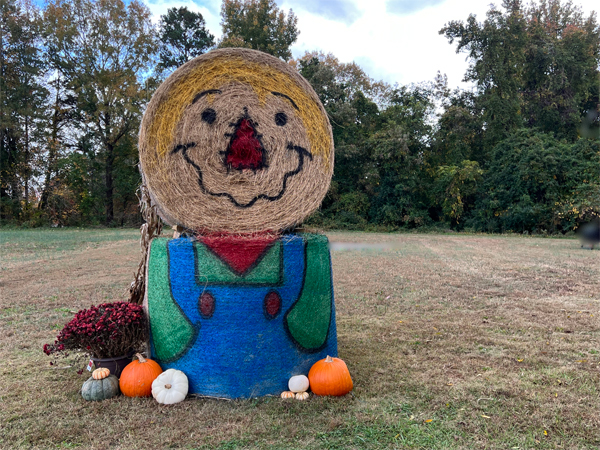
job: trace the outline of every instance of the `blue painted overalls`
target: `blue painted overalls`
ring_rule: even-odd
[[[287,389],[287,381],[292,375],[307,374],[313,363],[329,355],[337,356],[337,344],[330,259],[326,237],[317,234],[285,235],[273,242],[259,261],[244,274],[239,274],[208,250],[206,245],[190,238],[173,239],[159,238],[153,240],[149,254],[146,305],[150,320],[152,354],[164,370],[171,368],[182,370],[189,378],[190,393],[227,398],[253,397],[271,394],[276,395]]]

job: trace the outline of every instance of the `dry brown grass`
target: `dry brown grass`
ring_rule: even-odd
[[[78,392],[87,375],[76,375],[83,359],[68,359],[69,369],[51,368],[40,347],[51,340],[75,310],[104,301],[124,300],[138,262],[138,247],[136,231],[87,231],[72,238],[65,229],[39,232],[2,231],[0,319],[0,448],[223,448],[337,448],[341,449],[384,448],[552,448],[575,449],[599,448],[599,356],[600,252],[580,249],[576,240],[495,236],[329,233],[331,241],[389,243],[390,249],[333,252],[333,262],[340,355],[347,362],[356,385],[352,395],[339,399],[312,398],[306,402],[285,402],[275,398],[227,402],[207,399],[190,399],[171,408],[160,407],[152,400],[120,397],[99,403],[85,402]]]

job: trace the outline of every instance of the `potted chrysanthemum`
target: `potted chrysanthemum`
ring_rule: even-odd
[[[123,302],[115,302],[113,303],[105,303],[81,310],[61,330],[53,344],[45,344],[43,348],[44,354],[57,356],[60,354],[67,355],[69,351],[77,351],[89,354],[96,367],[107,367],[114,375],[119,376],[122,369],[130,362],[134,353],[143,350],[148,338],[148,321],[142,306],[133,303]]]

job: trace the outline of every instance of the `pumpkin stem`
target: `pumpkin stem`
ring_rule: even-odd
[[[173,386],[170,384],[166,384],[165,387],[167,389],[169,389]]]
[[[135,357],[137,357],[140,363],[144,363],[147,362],[145,358],[139,353],[137,353],[136,352]]]
[[[332,356],[331,358],[328,354],[325,360],[325,362],[329,363],[333,362]]]

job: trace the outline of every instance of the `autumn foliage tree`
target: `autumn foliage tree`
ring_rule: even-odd
[[[598,64],[600,57],[600,30],[594,14],[585,18],[580,9],[569,3],[563,4],[554,0],[531,5],[527,12],[528,23],[527,27],[528,43],[526,50],[526,62],[523,73],[523,93],[524,103],[523,114],[529,127],[536,127],[547,132],[551,131],[572,141],[576,139],[581,132],[582,120],[598,106]],[[598,134],[598,124],[597,119],[595,124],[591,124]]]
[[[111,224],[114,218],[115,189],[122,178],[115,180],[116,159],[129,160],[130,167],[135,171],[136,151],[132,134],[137,131],[143,106],[149,98],[143,78],[153,60],[157,47],[154,27],[151,22],[148,8],[136,0],[131,1],[127,6],[120,0],[54,0],[46,6],[45,20],[49,62],[64,76],[64,82],[73,95],[77,115],[73,123],[81,138],[76,148],[83,153],[94,153],[94,159],[100,160],[102,165],[105,217],[105,224]],[[133,201],[135,186],[128,186],[129,196]]]
[[[571,140],[576,139],[583,119],[591,109],[595,109],[598,103],[598,67],[600,52],[600,31],[594,13],[585,19],[581,10],[570,2],[562,3],[558,0],[543,0],[525,9],[521,0],[504,0],[501,8],[492,6],[483,22],[478,22],[473,14],[465,21],[450,21],[440,32],[452,43],[456,42],[457,52],[465,52],[471,62],[464,79],[476,83],[478,95],[477,101],[483,112],[483,121],[486,132],[484,137],[489,148],[523,126],[540,128],[545,131],[552,131]]]
[[[2,0],[0,4],[0,218],[4,220],[28,220],[27,212],[31,198],[31,183],[35,174],[37,153],[35,142],[36,124],[43,115],[42,106],[47,93],[39,80],[44,73],[40,50],[38,13],[32,5],[10,0]]]
[[[257,49],[286,60],[309,81],[324,106],[332,127],[336,150],[336,165],[331,186],[321,208],[309,221],[321,227],[396,229],[435,226],[500,232],[566,232],[600,215],[599,89],[600,30],[594,13],[586,16],[569,0],[504,0],[480,19],[473,16],[447,22],[441,32],[470,62],[465,77],[475,88],[451,90],[442,72],[433,80],[407,85],[373,80],[359,65],[313,50],[291,60],[291,47],[299,35],[295,13],[282,11],[273,0],[224,0],[221,10],[222,37],[217,45]],[[161,17],[159,26],[152,24],[148,8],[136,0],[50,0],[39,8],[28,0],[0,0],[0,220],[32,226],[50,223],[67,225],[132,223],[140,219],[135,192],[141,180],[137,167],[137,132],[145,106],[161,79],[175,68],[215,46],[201,14],[174,7]]]
[[[464,80],[476,83],[475,95],[462,92],[450,94],[438,124],[434,147],[438,167],[436,185],[443,199],[438,201],[444,215],[453,214],[451,193],[457,185],[449,175],[463,173],[461,203],[463,224],[487,231],[566,231],[600,214],[600,209],[589,199],[600,198],[600,173],[597,169],[598,153],[598,83],[600,60],[600,31],[594,12],[587,17],[569,1],[542,0],[525,7],[521,0],[504,0],[501,7],[491,7],[484,21],[480,23],[473,14],[465,21],[450,21],[440,32],[461,52],[467,53],[470,63]]]

